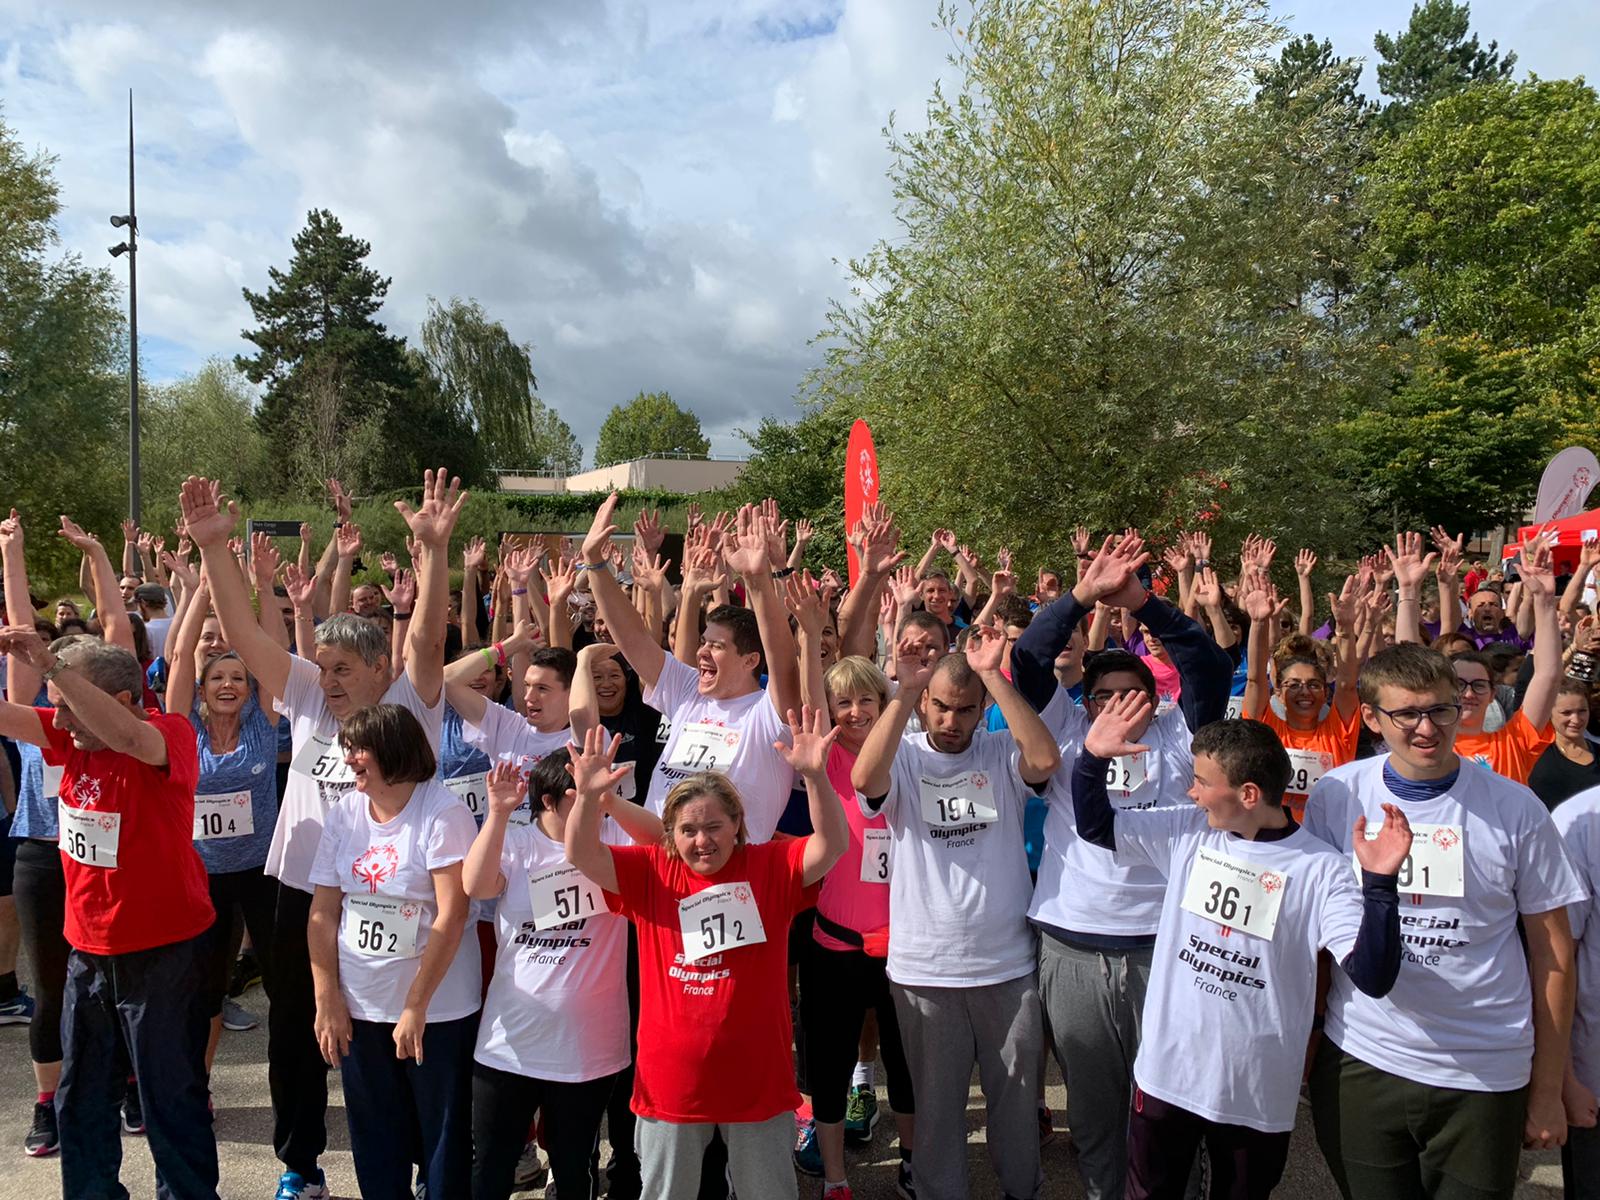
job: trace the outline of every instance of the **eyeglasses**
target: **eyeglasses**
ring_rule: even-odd
[[[1462,693],[1471,693],[1478,696],[1488,695],[1493,689],[1493,684],[1488,680],[1459,680],[1459,686]]]
[[[1128,695],[1142,695],[1147,694],[1142,688],[1127,688],[1116,690],[1100,690],[1089,694],[1088,700],[1099,705],[1103,705]]]
[[[1306,681],[1290,681],[1284,684],[1281,690],[1286,693],[1302,692],[1307,693],[1321,693],[1326,691],[1326,682],[1318,680],[1308,680]]]
[[[1463,707],[1459,704],[1441,704],[1424,709],[1406,708],[1395,710],[1387,710],[1375,705],[1374,709],[1388,717],[1398,729],[1404,732],[1410,732],[1418,728],[1424,718],[1428,719],[1436,728],[1446,728],[1456,725],[1460,718]]]

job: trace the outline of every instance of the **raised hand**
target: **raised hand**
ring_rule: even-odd
[[[1071,539],[1075,554],[1080,557],[1090,554],[1091,534],[1087,526],[1077,525],[1074,530]]]
[[[161,556],[161,560],[171,576],[177,579],[187,588],[192,589],[199,585],[199,574],[190,563],[187,556],[180,556],[171,552],[164,552]]]
[[[339,522],[346,522],[350,520],[352,509],[352,499],[337,479],[331,478],[325,482],[336,517]]]
[[[1194,595],[1195,602],[1202,608],[1211,609],[1219,607],[1222,602],[1222,588],[1215,571],[1208,567],[1196,572]]]
[[[353,522],[347,522],[334,531],[338,558],[352,560],[359,556],[364,543],[360,526]]]
[[[1186,540],[1182,539],[1177,543],[1163,550],[1163,559],[1172,576],[1176,578],[1184,572],[1194,568],[1194,559]]]
[[[399,569],[397,560],[395,556],[392,552],[386,551],[380,557],[380,564],[385,571],[392,577],[396,576]]]
[[[1464,533],[1452,538],[1443,527],[1435,525],[1430,531],[1431,539],[1440,556],[1436,574],[1441,578],[1452,578],[1460,574],[1464,558]]]
[[[463,555],[464,570],[470,572],[481,569],[486,560],[487,551],[484,539],[480,537],[473,537],[468,540],[464,548]]]
[[[0,629],[0,654],[16,657],[42,673],[54,665],[55,657],[45,642],[31,626],[8,626]]]
[[[600,506],[582,543],[581,554],[583,561],[593,566],[601,566],[606,560],[606,553],[610,543],[611,535],[617,532],[618,528],[614,521],[619,498],[614,490]]]
[[[641,545],[635,544],[631,564],[631,573],[636,585],[658,591],[666,582],[666,570],[671,560],[664,560],[655,552],[646,552]]]
[[[926,645],[913,639],[902,637],[895,648],[896,680],[908,696],[914,696],[926,689],[939,660],[940,652],[937,647]]]
[[[24,533],[22,520],[16,509],[12,508],[8,517],[0,521],[0,550],[10,553],[21,553],[24,548]]]
[[[258,596],[264,596],[271,593],[281,559],[281,555],[270,537],[264,533],[254,532],[250,536],[252,577]]]
[[[1356,857],[1363,870],[1375,874],[1396,875],[1413,848],[1413,833],[1404,813],[1395,804],[1383,803],[1385,822],[1375,838],[1368,840],[1367,835],[1368,820],[1364,814],[1356,820],[1353,829],[1353,846]]]
[[[1150,698],[1144,691],[1124,693],[1101,705],[1100,710],[1085,736],[1084,751],[1098,758],[1109,759],[1144,753],[1151,749],[1148,745],[1133,741],[1135,729],[1147,726],[1151,708]]]
[[[660,523],[659,510],[641,510],[638,517],[634,523],[635,545],[643,548],[647,554],[656,554],[664,543],[665,533]]]
[[[576,587],[577,574],[573,560],[563,556],[550,564],[551,569],[540,573],[551,608],[556,609],[559,605],[566,604]]]
[[[521,807],[528,795],[528,778],[518,766],[506,760],[501,760],[486,774],[486,792],[491,812],[508,815]]]
[[[889,589],[901,609],[909,610],[919,596],[920,584],[914,567],[907,565],[895,572],[891,579]]]
[[[1518,554],[1518,567],[1525,591],[1535,599],[1553,599],[1555,595],[1555,584],[1551,546],[1554,538],[1554,534],[1542,532],[1524,543]]]
[[[1307,548],[1303,548],[1297,553],[1294,564],[1297,575],[1302,578],[1310,577],[1318,564],[1319,560],[1315,552]]]
[[[932,543],[935,547],[943,549],[952,554],[956,553],[958,542],[955,534],[952,530],[941,528],[933,530]]]
[[[1336,629],[1341,633],[1354,630],[1361,604],[1358,582],[1356,576],[1347,576],[1339,594],[1328,593],[1327,598],[1331,608]]]
[[[999,671],[1003,660],[1006,643],[1004,634],[991,626],[973,626],[967,638],[964,653],[971,671],[981,676]]]
[[[802,632],[814,641],[820,637],[825,621],[827,612],[814,580],[809,571],[787,576],[782,582],[783,597],[786,608],[795,618]]]
[[[885,588],[880,597],[879,626],[889,631],[890,637],[897,626],[900,606],[892,590]]]
[[[81,551],[88,552],[100,545],[98,537],[85,531],[63,513],[60,517],[60,526],[59,535]]]
[[[381,590],[397,615],[408,614],[413,611],[417,588],[417,581],[414,572],[402,568],[395,576],[393,587],[383,586]]]
[[[694,550],[685,569],[683,581],[684,589],[693,595],[704,595],[726,585],[728,580],[720,551],[708,548]]]
[[[1114,596],[1120,596],[1129,591],[1130,581],[1141,594],[1132,600],[1134,608],[1141,604],[1143,589],[1137,580],[1137,569],[1148,562],[1150,557],[1136,531],[1129,530],[1120,539],[1106,538],[1099,552],[1083,569],[1073,592],[1085,607],[1102,600],[1128,607],[1120,600],[1109,600]]]
[[[469,494],[460,490],[459,478],[449,477],[443,467],[436,470],[425,470],[421,505],[414,512],[404,500],[396,500],[393,505],[405,521],[412,535],[420,542],[438,551],[446,548]]]
[[[748,580],[754,580],[772,571],[767,534],[762,516],[754,506],[746,505],[739,510],[735,532],[729,537],[725,552],[725,557],[728,567]]]
[[[1249,573],[1240,584],[1240,604],[1252,622],[1273,620],[1285,610],[1288,602],[1280,598],[1268,575],[1264,572],[1256,570]]]
[[[886,516],[880,520],[865,521],[860,555],[863,573],[877,575],[886,575],[906,560],[908,555],[899,549],[900,531],[894,524],[892,516]]]
[[[788,710],[787,719],[791,732],[792,746],[778,740],[773,743],[774,748],[798,775],[814,777],[825,777],[829,752],[839,732],[837,727],[831,727],[825,711],[804,706],[799,716],[793,709]]]
[[[626,764],[620,768],[614,767],[614,760],[621,743],[621,734],[607,740],[607,731],[598,724],[585,731],[582,747],[574,743],[569,744],[572,774],[578,795],[590,800],[599,800],[604,794],[613,790],[632,768]]]
[[[808,546],[814,538],[815,532],[813,523],[805,518],[798,518],[795,523],[794,534],[795,545],[801,547]]]
[[[1422,535],[1414,532],[1404,532],[1397,535],[1393,550],[1385,546],[1383,552],[1401,590],[1416,595],[1420,592],[1421,582],[1433,568],[1438,558],[1437,552],[1430,553],[1424,557]]]
[[[1012,554],[1008,548],[1001,548],[997,556],[997,568],[992,577],[991,587],[994,595],[999,596],[1014,594],[1017,588],[1017,578],[1012,568]]]
[[[530,548],[522,546],[505,553],[501,560],[501,569],[512,587],[525,589],[530,579],[540,562],[540,556]]]
[[[315,589],[315,575],[309,576],[302,570],[297,562],[291,562],[285,567],[284,583],[292,607],[297,610],[305,609],[311,605]]]

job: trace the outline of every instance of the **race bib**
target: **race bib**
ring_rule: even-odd
[[[1462,826],[1412,824],[1413,844],[1411,852],[1402,863],[1398,875],[1398,891],[1414,896],[1429,895],[1452,898],[1464,897],[1464,839]],[[1374,840],[1383,826],[1375,828],[1368,824],[1366,840]],[[1359,881],[1361,877],[1360,863],[1351,853]]]
[[[1291,767],[1291,775],[1286,791],[1291,794],[1306,795],[1334,765],[1333,756],[1328,753],[1311,750],[1287,749]]]
[[[887,829],[867,828],[862,831],[862,855],[860,881],[873,884],[888,884],[891,872],[890,848],[891,844],[891,831]]]
[[[478,772],[445,779],[443,784],[465,804],[474,817],[481,822],[487,813],[486,772]]]
[[[668,765],[686,772],[727,771],[741,739],[741,731],[729,727],[692,721],[683,726],[675,744]]]
[[[633,801],[637,795],[636,780],[636,762],[619,762],[614,765],[618,768],[627,768],[627,774],[616,783],[614,791],[618,798],[627,801]]]
[[[742,882],[713,885],[678,902],[685,962],[690,963],[743,946],[765,943],[766,939],[759,912],[749,884]]]
[[[427,905],[422,901],[382,896],[345,894],[345,920],[342,940],[347,949],[364,957],[385,958],[408,958],[417,956],[417,940],[422,918]]]
[[[987,824],[997,819],[992,783],[984,772],[966,772],[956,776],[942,779],[921,779],[919,793],[922,816],[931,827],[948,827],[973,824]]]
[[[1119,756],[1109,761],[1106,774],[1107,790],[1113,799],[1129,797],[1148,781],[1148,754]]]
[[[198,841],[228,838],[254,833],[250,791],[241,791],[227,794],[196,795],[193,839]]]
[[[59,799],[64,777],[64,765],[54,765],[44,762],[42,786],[45,799]]]
[[[529,880],[529,892],[536,930],[542,931],[609,911],[602,890],[574,866],[562,865],[533,874]]]
[[[1244,699],[1243,695],[1228,697],[1226,708],[1226,719],[1242,719],[1244,708]]]
[[[534,820],[531,799],[526,800],[508,815],[508,825],[527,827],[532,825]]]
[[[60,849],[75,861],[86,866],[114,869],[118,866],[118,852],[121,814],[69,807],[64,800],[58,800]]]
[[[314,735],[305,741],[291,762],[291,770],[301,773],[320,785],[336,785],[343,791],[353,785],[355,780],[354,773],[345,760],[343,750],[333,738]],[[338,797],[325,794],[325,798],[333,799]]]
[[[1201,847],[1197,849],[1181,904],[1181,908],[1232,930],[1238,930],[1268,941],[1272,939],[1287,880],[1285,873]]]

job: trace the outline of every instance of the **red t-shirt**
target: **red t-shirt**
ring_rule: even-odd
[[[642,1117],[678,1123],[761,1122],[793,1109],[801,1102],[795,1083],[787,976],[789,924],[807,902],[803,879],[804,838],[742,846],[718,874],[703,877],[657,846],[612,847],[619,891],[609,897],[614,909],[630,918],[637,928],[640,963],[640,1009],[633,1111]],[[749,883],[767,940],[685,964],[678,901],[711,886],[738,882]]]
[[[53,725],[53,709],[36,709],[50,743],[43,751],[44,762],[65,767],[60,795],[65,808],[119,814],[115,868],[87,865],[62,852],[66,889],[65,937],[76,950],[99,955],[130,953],[184,941],[205,931],[215,921],[205,868],[194,846],[194,799],[199,770],[196,738],[187,716],[149,712],[149,722],[165,739],[168,761],[166,768],[148,765],[130,755],[110,750],[87,752],[74,748],[69,735]],[[63,843],[71,832],[63,821]]]

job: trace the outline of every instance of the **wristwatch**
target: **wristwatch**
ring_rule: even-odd
[[[49,682],[56,678],[61,672],[68,668],[69,664],[63,658],[58,657],[52,666],[42,673],[41,678],[41,682]]]

